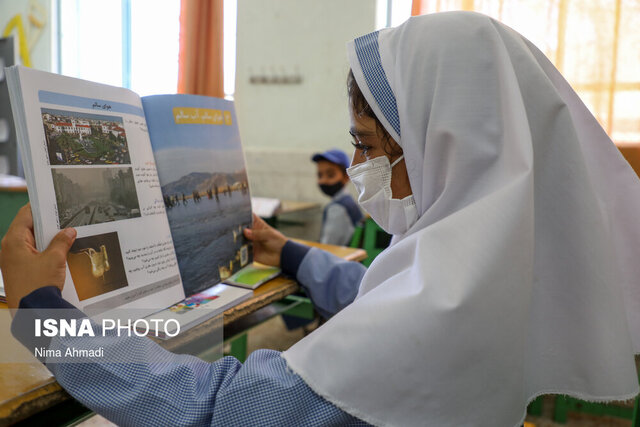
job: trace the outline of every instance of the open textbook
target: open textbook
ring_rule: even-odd
[[[63,297],[80,308],[96,313],[118,308],[143,309],[150,314],[218,284],[252,262],[252,248],[241,231],[252,223],[251,205],[246,170],[233,103],[227,100],[191,95],[160,95],[141,98],[130,90],[15,66],[6,69],[10,95],[34,219],[34,230],[38,249],[42,251],[61,228],[74,227],[79,234],[68,256],[68,268]],[[225,284],[207,306],[214,309],[216,299],[228,306],[231,302],[222,296]],[[251,292],[233,288],[234,299],[242,300]]]

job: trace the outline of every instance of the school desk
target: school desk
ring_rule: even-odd
[[[636,173],[640,178],[640,145],[636,143],[617,143],[618,148],[629,163]]]
[[[72,399],[60,386],[47,368],[36,360],[21,344],[12,337],[7,322],[0,332],[1,352],[13,352],[24,356],[24,360],[31,361],[24,363],[0,363],[0,426],[8,425],[35,415],[55,405],[67,405]],[[286,297],[298,291],[299,287],[295,280],[280,276],[261,286],[254,291],[253,297],[225,311],[223,315],[224,332],[226,336],[238,336],[244,320],[258,316],[258,321],[265,316],[277,314],[280,309],[273,309],[272,304],[277,304]],[[204,338],[211,332],[211,328],[220,324],[219,319],[213,318],[169,340],[157,340],[167,350],[182,352],[186,349],[196,349],[207,344]],[[303,241],[299,242],[324,249],[347,260],[360,261],[366,258],[365,250]],[[285,310],[298,303],[294,300],[283,305]],[[6,304],[0,303],[0,308],[6,308]],[[0,310],[0,311],[9,316],[7,310]],[[51,410],[55,413],[59,406]],[[249,326],[256,323],[254,319]],[[257,315],[264,312],[262,317]]]
[[[310,211],[318,209],[321,207],[321,203],[284,200],[280,200],[277,209],[274,209],[269,206],[269,202],[277,203],[278,199],[271,199],[265,198],[266,203],[262,204],[266,209],[259,209],[256,213],[270,225],[277,228],[280,224],[280,217],[290,214],[295,214],[306,211]]]

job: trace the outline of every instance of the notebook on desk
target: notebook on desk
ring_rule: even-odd
[[[262,218],[271,218],[278,214],[281,208],[282,204],[280,200],[276,198],[256,197],[255,196],[251,198],[252,209],[255,214]]]
[[[281,268],[269,266],[255,262],[236,273],[224,281],[224,283],[249,289],[255,289],[270,280],[276,277],[281,273]]]

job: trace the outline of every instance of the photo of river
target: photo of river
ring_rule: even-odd
[[[252,224],[249,192],[240,190],[219,193],[217,199],[213,194],[210,199],[206,193],[196,202],[193,197],[185,198],[184,202],[180,200],[167,210],[180,271],[186,296],[218,284],[224,276],[238,270],[241,266],[240,257],[241,248],[245,245],[245,250],[249,252],[247,256],[252,259],[251,248],[241,231]]]

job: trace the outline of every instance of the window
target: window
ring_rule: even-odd
[[[637,30],[640,23],[640,2],[629,0],[474,0],[414,0],[414,7],[422,14],[451,10],[473,10],[489,15],[514,28],[534,43],[555,65],[575,90],[614,142],[621,144],[640,144],[640,74],[640,57],[638,53],[640,34]]]
[[[141,96],[164,93],[175,93],[177,88],[179,41],[179,26],[180,0],[110,0],[92,1],[70,0],[56,0],[58,31],[58,62],[56,71],[65,75],[132,89]]]

